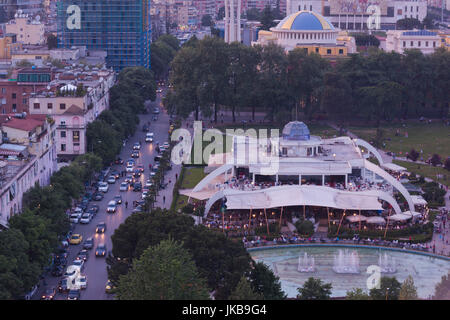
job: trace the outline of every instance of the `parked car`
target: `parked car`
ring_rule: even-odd
[[[72,213],[69,218],[69,221],[72,223],[78,223],[81,217],[81,214],[73,213]]]
[[[69,242],[69,244],[75,245],[80,244],[82,240],[82,236],[79,234],[73,234],[70,239]]]
[[[105,257],[107,252],[106,246],[103,242],[102,244],[99,244],[96,249],[95,253],[96,257]]]
[[[93,199],[95,201],[101,201],[103,198],[104,197],[102,193],[98,192],[99,193],[94,194]],[[107,187],[105,192],[107,192],[108,188],[108,186],[106,183],[106,187]],[[100,190],[100,185],[99,188]]]
[[[72,289],[74,290],[70,290],[68,295],[67,300],[79,300],[80,298],[80,290],[78,289]]]
[[[159,108],[157,107],[156,106],[153,110],[154,115],[155,114],[159,114],[160,112]]]
[[[143,211],[143,206],[141,205],[139,205],[135,207],[132,211],[132,213],[141,212]]]
[[[112,292],[114,288],[114,287],[111,281],[108,278],[108,280],[105,287],[105,293],[112,293]]]
[[[104,233],[106,230],[106,223],[104,222],[100,222],[99,224],[98,222],[96,229],[96,233]]]
[[[111,172],[111,176],[114,176],[116,180],[120,177],[120,173],[118,171],[114,170]]]
[[[109,202],[107,208],[107,213],[115,213],[116,211],[116,202],[113,200]]]
[[[142,200],[146,200],[145,199],[148,195],[148,191],[143,191],[141,197]]]
[[[142,184],[139,182],[137,182],[133,184],[133,191],[138,192],[142,191]]]
[[[104,192],[104,193],[108,192],[109,188],[108,184],[104,182],[103,182],[99,184],[98,191],[100,192]]]
[[[51,271],[51,275],[55,277],[59,277],[63,275],[64,273],[64,267],[61,265],[54,265]]]
[[[116,157],[115,164],[123,164],[124,162],[119,156],[117,159]]]
[[[88,210],[88,212],[94,215],[97,213],[98,213],[99,209],[99,206],[97,205],[92,205]]]
[[[148,179],[145,184],[145,187],[150,188],[153,184],[152,180]]]
[[[128,182],[122,182],[120,186],[119,191],[127,191],[129,190],[129,186]]]
[[[157,121],[158,119],[158,115],[155,115],[152,117],[152,121]]]
[[[89,250],[93,248],[94,242],[93,238],[90,238],[86,239],[83,245],[83,248]]]
[[[82,271],[84,270],[84,260],[79,259],[75,259],[77,260],[74,260],[72,265],[77,266],[81,269],[79,270]]]
[[[148,125],[144,124],[142,130],[144,131],[142,132],[147,132],[149,129]]]

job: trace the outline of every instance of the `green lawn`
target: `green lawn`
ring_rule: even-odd
[[[440,167],[436,167],[415,163],[404,161],[396,160],[392,160],[396,164],[405,167],[409,172],[413,172],[422,176],[427,177],[435,181],[445,185],[450,186],[450,172],[444,168]],[[443,175],[442,178],[437,179],[437,174]]]
[[[450,156],[450,128],[442,123],[434,122],[430,124],[418,122],[408,122],[404,128],[401,124],[386,124],[380,126],[384,131],[384,136],[386,145],[384,149],[387,151],[392,151],[399,155],[403,155],[408,152],[413,148],[419,152],[423,149],[423,157],[426,161],[432,154],[436,153],[440,155],[443,160]],[[369,142],[375,138],[376,134],[376,127],[349,127],[348,130],[363,139]],[[395,136],[397,129],[399,130],[399,136]],[[404,137],[407,132],[409,137]]]
[[[204,172],[204,167],[193,167],[191,168],[186,168],[181,185],[180,189],[191,189],[195,187],[206,175]]]

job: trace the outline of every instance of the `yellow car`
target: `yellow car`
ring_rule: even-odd
[[[70,244],[76,245],[81,243],[82,241],[82,236],[79,234],[73,234],[70,239],[69,241],[69,245]]]
[[[114,288],[114,287],[111,281],[109,279],[106,284],[105,291],[105,293],[112,293],[112,292]]]

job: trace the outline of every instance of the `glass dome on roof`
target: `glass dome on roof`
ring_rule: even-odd
[[[282,134],[283,139],[290,140],[294,140],[305,141],[310,140],[310,132],[307,126],[302,122],[296,121],[292,121],[285,125],[283,129]]]

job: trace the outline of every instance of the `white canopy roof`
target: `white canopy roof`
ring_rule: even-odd
[[[419,212],[404,211],[406,212],[403,212],[403,214],[412,216],[413,217],[420,216],[423,214]]]
[[[412,200],[415,206],[416,205],[427,205],[427,202],[422,196],[418,195],[411,195]]]
[[[224,190],[224,195],[227,199],[227,209],[257,209],[305,205],[327,207],[339,209],[356,210],[383,210],[377,196],[372,194],[367,194],[363,192],[354,192],[338,190],[333,188],[321,186],[312,186],[308,185],[304,186],[293,185],[291,186],[280,186],[254,191]]]
[[[405,221],[413,217],[412,216],[412,215],[402,213],[400,214],[395,214],[389,217],[390,220],[395,221]]]
[[[403,167],[393,163],[383,163],[381,166],[386,169],[393,171],[398,172],[406,171],[407,169]]]
[[[362,221],[366,221],[367,219],[367,217],[362,215],[350,215],[352,216],[348,216],[345,218],[351,222],[351,223],[358,222],[361,220]]]
[[[367,223],[376,224],[385,224],[386,222],[384,218],[379,216],[371,216],[373,217],[368,217],[366,221]]]

